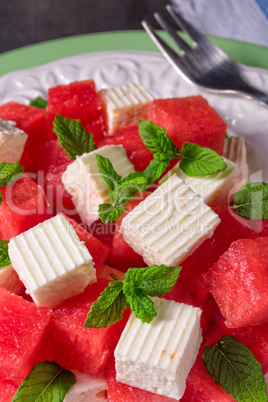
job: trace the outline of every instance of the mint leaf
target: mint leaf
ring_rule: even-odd
[[[117,173],[113,167],[112,163],[111,162],[108,158],[104,158],[104,157],[100,155],[96,155],[97,159],[97,163],[99,171],[103,179],[106,183],[108,187],[111,191],[113,191],[117,185],[121,183],[122,177],[119,175]]]
[[[167,131],[162,127],[152,122],[144,120],[146,121],[139,121],[139,133],[142,140],[145,145],[149,150],[153,154],[160,152],[170,156],[170,158],[173,159],[179,151],[179,150],[175,144],[170,138]]]
[[[50,361],[45,361],[35,365],[34,367],[22,383],[18,389],[11,402],[19,401],[32,402],[41,401],[39,402],[53,401],[62,402],[67,392],[76,382],[75,375],[70,371],[65,369],[54,362]]]
[[[131,173],[126,177],[122,179],[121,184],[122,185],[132,185],[132,184],[136,185],[140,187],[140,189],[145,190],[147,183],[144,173],[140,172],[136,171],[138,172]]]
[[[79,156],[85,153],[88,153],[96,149],[96,146],[94,142],[94,138],[92,134],[88,133],[83,127],[80,120],[69,119],[57,114],[55,118],[53,123],[54,131],[57,136],[61,146],[62,146],[70,159],[75,160],[76,156]]]
[[[183,145],[181,152],[181,160],[179,165],[186,175],[191,176],[197,176],[210,175],[218,172],[226,168],[227,166],[222,157],[215,151],[209,148],[202,147],[197,144],[185,142]]]
[[[42,98],[39,96],[30,102],[30,106],[34,106],[42,109],[46,109],[47,105],[47,101]]]
[[[8,247],[9,241],[1,240],[0,241],[0,269],[7,266],[11,265],[11,263],[8,252]]]
[[[245,346],[230,335],[225,335],[218,342],[205,348],[202,357],[204,363],[207,369],[208,374],[212,375],[216,383],[219,383],[225,391],[233,397],[238,402],[250,401],[267,402],[267,386],[261,370],[261,365],[255,358],[252,352]]]
[[[123,206],[129,203],[141,188],[139,184],[133,183],[131,183],[126,185],[122,184],[117,186],[114,191],[111,192],[111,194],[110,198],[112,203],[116,206]]]
[[[256,183],[250,183],[241,187],[239,191],[235,195],[233,208],[236,209],[237,213],[241,216],[250,219],[254,220],[263,219],[268,219],[268,183],[262,182],[258,182]]]
[[[88,327],[103,328],[115,323],[121,320],[123,315],[124,310],[128,307],[128,303],[123,293],[123,281],[119,280],[114,282],[109,282],[108,287],[104,290],[96,301],[92,305],[85,322],[84,327]]]
[[[100,205],[99,204],[98,213],[100,218],[104,224],[106,224],[110,221],[114,221],[118,219],[126,210],[127,209],[120,206],[115,207],[111,204],[105,203]]]
[[[13,183],[16,180],[21,176],[24,170],[25,169],[21,166],[20,166],[18,162],[13,162],[15,163],[0,163],[0,186],[6,186]]]
[[[170,291],[177,281],[179,277],[182,266],[174,267],[168,267],[162,264],[163,265],[154,265],[148,268],[141,268],[140,272],[143,278],[142,284],[139,286],[145,291],[147,295],[152,296],[163,296]]]
[[[153,184],[156,180],[158,180],[165,171],[168,166],[169,166],[170,162],[169,160],[163,160],[161,161],[157,159],[153,159],[147,167],[144,172],[143,172],[148,184],[149,185]]]
[[[150,323],[157,314],[154,308],[154,304],[152,300],[147,296],[145,290],[140,287],[142,283],[143,277],[139,270],[140,269],[136,269],[130,268],[125,275],[125,280],[123,286],[123,291],[126,298],[130,306],[131,311],[133,311],[136,317],[140,319],[143,323],[144,322]]]

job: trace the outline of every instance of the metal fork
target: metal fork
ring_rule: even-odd
[[[236,63],[230,59],[228,55],[225,53],[185,20],[180,14],[174,12],[171,6],[167,4],[166,8],[172,18],[181,30],[189,36],[193,44],[193,47],[189,46],[182,37],[178,35],[176,31],[162,16],[157,13],[153,14],[164,31],[168,33],[178,47],[180,52],[177,53],[162,39],[159,36],[148,22],[142,20],[142,24],[144,28],[166,58],[180,75],[187,81],[212,92],[237,93],[247,98],[252,98],[258,101],[264,106],[268,107],[268,95],[253,87],[244,81],[240,74]]]

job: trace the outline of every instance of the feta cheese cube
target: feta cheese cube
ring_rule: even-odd
[[[164,264],[168,266],[175,266],[181,263],[187,257],[206,239],[212,235],[214,230],[220,221],[219,217],[204,203],[204,199],[195,193],[175,174],[170,178],[136,207],[129,214],[123,218],[121,225],[120,230],[126,242],[132,247],[134,251],[142,256],[148,265],[158,264],[156,265]]]
[[[139,119],[145,118],[146,111],[150,103],[153,99],[152,95],[139,83],[132,83],[118,87],[103,89],[99,92],[106,106],[108,134],[113,134],[119,127],[137,124]]]
[[[248,179],[249,171],[247,162],[246,147],[244,137],[238,136],[239,137],[234,136],[230,136],[225,139],[223,154],[224,157],[232,161],[237,164],[242,173],[242,175],[245,181],[245,184],[248,183]]]
[[[47,220],[10,240],[9,245],[9,254],[12,265],[18,274],[20,279],[24,284],[27,290],[37,305],[53,308],[66,299],[83,292],[86,286],[91,283],[96,281],[96,277],[94,263],[90,254],[86,246],[80,240],[72,226],[66,218],[61,215],[57,216]]]
[[[62,181],[68,193],[72,196],[72,200],[84,224],[90,225],[99,219],[98,212],[98,208],[100,204],[110,202],[110,191],[106,183],[101,176],[98,169],[96,155],[100,155],[106,158],[109,158],[119,176],[125,177],[129,174],[135,171],[134,167],[127,157],[125,149],[122,145],[113,145],[109,146],[105,146],[92,152],[81,155],[72,163],[68,166],[62,177]]]
[[[66,394],[63,402],[102,402],[107,401],[106,392],[107,386],[105,376],[102,372],[98,377],[93,377],[87,374],[79,372],[78,370],[72,370],[76,377],[76,382],[69,390]]]
[[[142,323],[132,312],[115,350],[116,372],[116,379],[121,382],[133,386],[158,394],[179,400],[183,395],[186,385],[186,379],[197,357],[202,339],[200,320],[202,311],[198,308],[185,304],[167,300],[160,298],[153,298],[157,315],[150,324]]]
[[[21,158],[28,135],[23,131],[17,128],[15,121],[10,121],[4,120],[0,118],[0,163],[9,163],[18,162]]]
[[[213,207],[225,204],[226,203],[231,200],[236,192],[244,184],[241,171],[237,165],[233,162],[224,158],[227,168],[219,172],[212,175],[193,177],[187,176],[179,167],[179,163],[164,176],[158,183],[162,184],[175,173],[196,193],[203,197],[206,204],[213,208]]]

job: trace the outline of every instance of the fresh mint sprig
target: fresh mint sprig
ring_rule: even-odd
[[[11,265],[11,263],[8,252],[8,247],[9,241],[4,240],[0,240],[0,269],[5,267]]]
[[[11,402],[23,401],[32,402],[36,402],[37,400],[44,401],[55,401],[62,402],[64,399],[67,392],[76,382],[76,377],[72,372],[64,368],[52,361],[45,361],[36,364],[28,375],[19,387]]]
[[[155,265],[145,268],[129,268],[125,275],[125,280],[118,279],[109,283],[108,287],[104,290],[96,301],[92,305],[85,322],[84,327],[104,328],[121,320],[125,309],[129,307],[134,312],[135,316],[143,322],[150,323],[157,314],[154,308],[154,304],[150,297],[157,296],[162,296],[170,291],[177,281],[182,267],[168,267],[164,265]]]
[[[219,383],[224,390],[233,397],[236,401],[241,402],[250,401],[267,402],[267,387],[264,376],[261,370],[261,365],[256,359],[251,351],[244,345],[230,335],[225,335],[218,342],[212,345],[205,347],[202,357],[204,363],[207,369],[207,372],[213,376],[215,383]]]
[[[181,152],[174,142],[170,138],[167,131],[162,127],[150,121],[139,121],[139,134],[144,144],[154,156],[154,159],[150,162],[149,166],[145,169],[144,174],[149,184],[154,183],[165,171],[173,159],[180,158],[179,167],[189,176],[201,176],[214,174],[226,168],[227,166],[222,157],[215,151],[209,148],[201,146],[197,144],[185,142],[183,145]]]
[[[34,106],[42,109],[46,109],[47,105],[47,101],[39,96],[30,102],[30,106]]]
[[[98,168],[101,175],[110,190],[110,196],[111,204],[106,203],[99,205],[98,213],[100,218],[105,224],[111,221],[117,220],[126,210],[124,207],[136,194],[140,190],[145,188],[147,184],[147,180],[142,172],[138,172],[130,173],[127,177],[123,178],[116,172],[110,160],[100,155],[96,155]]]
[[[80,120],[69,119],[57,114],[54,120],[53,125],[53,130],[55,134],[56,134],[61,145],[71,160],[75,160],[77,156],[93,151],[97,148],[95,144],[93,134],[87,132],[83,127]]]
[[[232,208],[236,210],[239,215],[248,219],[256,220],[261,219],[268,219],[268,183],[262,182],[258,182],[256,183],[250,183],[243,186],[239,189],[235,196],[234,201]]]

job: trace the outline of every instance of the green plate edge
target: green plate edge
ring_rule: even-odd
[[[91,52],[114,50],[124,50],[159,51],[145,31],[138,31],[124,31],[108,32],[75,36],[40,43],[24,47],[4,53],[0,55],[0,76],[13,71],[37,66],[59,59],[75,55]],[[250,66],[268,69],[268,48],[266,48],[250,44],[216,37],[209,36],[209,39],[224,50],[233,60]]]

